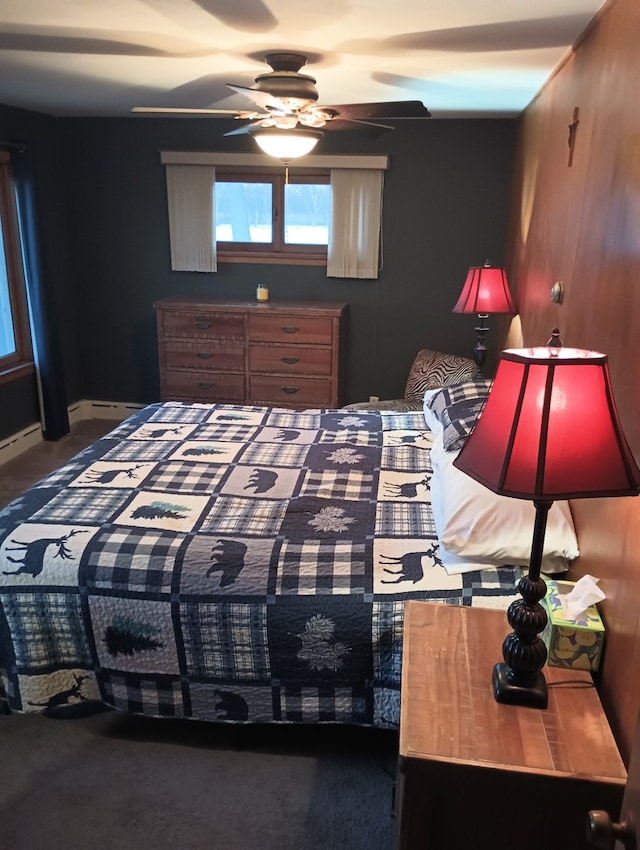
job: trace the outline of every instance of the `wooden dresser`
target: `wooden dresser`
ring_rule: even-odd
[[[156,302],[161,392],[162,400],[248,404],[294,408],[321,407],[338,408],[343,402],[346,321],[348,304],[332,302],[275,301],[261,302],[173,297]]]

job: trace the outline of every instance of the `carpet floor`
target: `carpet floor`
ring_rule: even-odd
[[[290,726],[258,727],[138,718],[110,711],[83,718],[53,719],[38,715],[0,715],[0,849],[14,850],[205,850],[390,850],[392,843],[392,788],[398,736],[386,731],[355,728]]]
[[[0,850],[212,850],[390,850],[392,842],[391,798],[398,736],[387,731],[340,727],[274,726],[258,727],[142,719],[110,711],[83,718],[55,719],[33,714],[0,716]],[[118,423],[91,419],[75,425],[69,435],[54,443],[43,443],[1,467],[0,508]]]

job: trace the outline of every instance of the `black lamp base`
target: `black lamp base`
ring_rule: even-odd
[[[546,709],[548,704],[547,685],[543,673],[539,672],[532,676],[530,684],[524,686],[513,682],[513,673],[508,665],[504,663],[494,665],[493,674],[493,683],[494,695],[497,702],[534,708]]]

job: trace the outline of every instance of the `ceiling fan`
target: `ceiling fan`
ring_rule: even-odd
[[[266,55],[265,60],[272,70],[258,75],[252,87],[227,84],[230,89],[250,99],[258,109],[249,110],[199,109],[160,107],[134,107],[133,112],[231,116],[248,122],[224,135],[251,134],[266,152],[281,159],[302,155],[311,149],[326,130],[358,130],[372,136],[395,128],[388,121],[430,118],[430,113],[421,101],[400,101],[323,106],[317,104],[318,96],[314,78],[299,71],[307,62],[307,56],[292,52],[273,52]]]

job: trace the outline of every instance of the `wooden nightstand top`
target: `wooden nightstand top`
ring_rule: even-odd
[[[546,666],[544,672],[549,688],[549,707],[543,710],[500,704],[495,701],[492,688],[492,670],[495,663],[502,660],[501,645],[509,629],[505,612],[411,601],[405,604],[401,713],[399,751],[401,759],[449,762],[503,770],[566,777],[624,785],[627,775],[590,675],[586,672]]]

